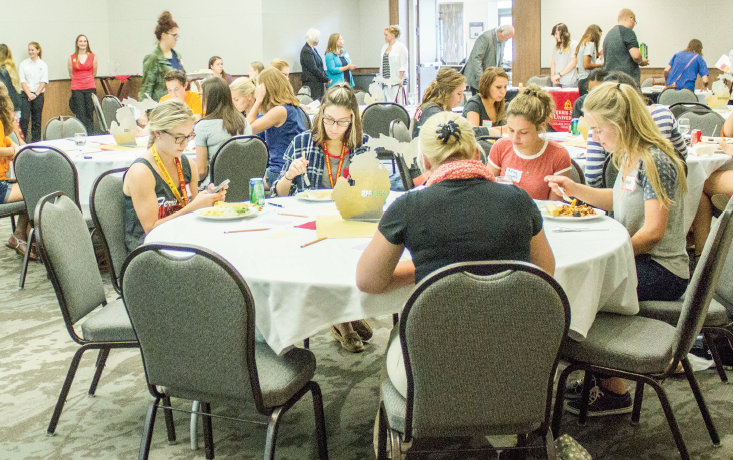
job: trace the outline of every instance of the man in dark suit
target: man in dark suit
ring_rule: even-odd
[[[504,55],[504,42],[510,39],[514,36],[514,28],[510,25],[504,25],[483,33],[477,39],[466,63],[461,72],[466,77],[467,83],[471,90],[472,94],[476,94],[481,76],[485,69],[489,67],[501,67],[502,62]]]
[[[330,81],[324,70],[323,61],[316,48],[319,41],[320,32],[315,29],[309,29],[305,35],[306,43],[301,50],[300,61],[302,69],[301,80],[303,86],[308,86],[311,91],[311,98],[314,100],[320,99],[324,93],[324,85]]]

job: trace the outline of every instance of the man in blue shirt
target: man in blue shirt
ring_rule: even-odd
[[[701,75],[704,89],[708,86],[709,74],[706,63],[702,57],[702,42],[696,39],[692,39],[689,43],[686,49],[675,54],[671,59],[669,63],[664,70],[667,85],[679,88],[685,87],[691,90],[695,90],[695,85],[698,75]]]

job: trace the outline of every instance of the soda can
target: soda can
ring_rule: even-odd
[[[648,45],[645,44],[647,43],[641,43],[639,47],[640,52],[642,59],[648,59]]]
[[[701,142],[702,135],[702,131],[700,129],[696,129],[691,132],[691,144],[692,146],[700,142]]]
[[[579,119],[574,117],[571,121],[570,129],[570,133],[575,136],[580,134],[579,130],[578,129],[578,123]]]
[[[252,178],[249,183],[250,197],[250,203],[255,204],[259,206],[264,206],[265,202],[265,194],[263,178]]]

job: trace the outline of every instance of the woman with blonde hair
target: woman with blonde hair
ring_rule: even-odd
[[[155,31],[157,44],[154,51],[144,57],[142,79],[138,99],[143,101],[147,93],[155,101],[159,101],[167,92],[165,77],[171,69],[178,69],[184,71],[181,55],[174,50],[179,37],[179,28],[169,11],[165,11],[159,16]]]
[[[567,88],[573,88],[578,86],[577,58],[575,52],[577,46],[577,42],[571,39],[567,26],[562,23],[558,23],[555,27],[554,37],[556,42],[552,56],[550,69],[552,82],[556,86]]]
[[[408,59],[408,50],[406,46],[397,40],[401,34],[400,26],[392,25],[384,30],[384,39],[386,43],[382,48],[381,53],[380,68],[379,75],[387,82],[383,84],[383,89],[386,102],[398,102],[398,98],[401,88],[407,86],[408,70],[409,66]]]
[[[67,67],[69,75],[71,79],[71,97],[69,101],[69,105],[71,110],[75,115],[84,125],[89,134],[94,133],[94,107],[91,94],[96,93],[96,85],[95,78],[97,71],[97,57],[92,51],[87,37],[82,34],[77,37],[75,45],[75,52],[67,59]]]
[[[344,48],[344,39],[338,32],[330,36],[328,42],[327,49],[325,53],[325,59],[327,70],[327,74],[331,81],[329,87],[341,82],[347,82],[350,86],[354,86],[352,71],[357,67],[351,61],[349,54]]]
[[[29,58],[21,62],[19,69],[19,76],[21,85],[23,92],[21,99],[22,108],[21,112],[20,127],[25,136],[27,133],[29,121],[32,123],[31,130],[30,142],[41,141],[42,129],[42,116],[44,101],[45,86],[49,83],[48,70],[47,64],[41,59],[42,55],[42,49],[39,43],[35,42],[29,42],[28,49]]]
[[[296,136],[290,144],[284,156],[284,164],[279,177],[273,187],[276,196],[286,196],[310,189],[333,189],[339,177],[346,174],[354,157],[369,150],[366,145],[368,137],[363,134],[361,118],[354,90],[343,82],[329,88],[321,99],[321,105],[311,131],[306,131]],[[331,326],[332,337],[339,342],[344,349],[353,353],[362,352],[364,348],[363,341],[371,339],[372,331],[366,320],[359,320]]]
[[[488,158],[488,167],[493,174],[502,176],[527,192],[533,199],[544,200],[561,200],[561,195],[554,192],[543,179],[548,175],[559,175],[570,176],[571,160],[566,148],[542,135],[546,130],[554,112],[554,103],[550,95],[535,85],[530,85],[522,90],[509,104],[507,110],[507,130],[509,137],[498,140],[491,149]]]
[[[261,71],[262,72],[264,68],[264,64],[262,62],[258,61],[254,61],[250,64],[248,74],[249,78],[255,80],[256,82],[259,75]]]
[[[588,91],[588,83],[589,73],[594,69],[603,67],[602,63],[596,64],[597,59],[600,55],[600,47],[602,32],[601,28],[597,24],[592,24],[587,28],[575,49],[574,54],[576,57],[578,76],[579,97],[585,95]]]
[[[465,76],[449,66],[439,69],[435,80],[429,85],[424,94],[422,105],[416,110],[413,122],[412,137],[416,138],[420,131],[422,124],[432,116],[443,111],[449,111],[460,104],[462,100],[466,82]]]
[[[276,58],[269,63],[268,67],[272,67],[278,69],[288,80],[289,76],[290,70],[289,64],[286,61],[282,59]]]
[[[155,227],[174,218],[204,207],[212,206],[216,201],[223,201],[226,194],[225,188],[216,193],[211,193],[215,185],[211,184],[209,190],[198,192],[198,175],[191,173],[197,171],[195,161],[182,155],[188,141],[194,137],[193,128],[194,120],[193,111],[184,103],[177,100],[171,100],[161,104],[150,112],[149,117],[150,138],[148,144],[148,150],[134,161],[123,177],[125,243],[130,252],[143,243],[146,235]]]
[[[238,111],[242,113],[243,116],[247,116],[247,112],[251,109],[255,102],[254,95],[257,84],[255,80],[247,77],[241,77],[236,79],[229,85],[231,92],[233,104]]]
[[[585,118],[595,140],[612,153],[612,160],[619,171],[613,189],[596,189],[575,183],[569,178],[549,176],[545,179],[554,190],[564,189],[566,193],[599,208],[614,212],[614,219],[626,227],[630,235],[637,271],[637,293],[639,301],[671,301],[679,299],[686,290],[689,276],[689,261],[686,249],[686,234],[683,196],[687,191],[684,163],[676,153],[671,142],[664,138],[635,88],[626,84],[606,82],[589,93],[584,103]],[[598,379],[598,388],[592,389],[592,394],[598,396],[589,403],[589,415],[619,414],[632,411],[632,401],[622,379]],[[578,413],[581,401],[575,398],[566,404],[569,411]],[[577,393],[574,386],[567,393],[570,398]]]
[[[259,83],[255,91],[255,102],[247,114],[247,120],[251,126],[254,135],[264,131],[269,153],[268,164],[264,179],[266,191],[270,188],[280,176],[284,162],[283,155],[293,139],[306,129],[299,103],[287,78],[276,67],[268,67],[259,76]],[[264,115],[260,118],[256,115],[260,112]]]
[[[424,189],[403,194],[392,203],[383,216],[378,226],[378,230],[360,258],[357,268],[356,280],[360,291],[376,294],[419,282],[436,270],[453,263],[492,260],[518,260],[533,263],[552,275],[555,269],[555,260],[543,230],[543,221],[537,206],[525,192],[518,188],[496,183],[492,174],[479,160],[479,151],[471,125],[458,114],[443,112],[428,119],[419,135],[419,164],[431,175]],[[398,334],[394,334],[386,354],[388,376],[398,392],[407,397],[407,384]],[[412,256],[412,261],[399,261],[406,247]]]
[[[502,126],[506,124],[505,115],[505,97],[509,80],[508,75],[500,67],[489,67],[483,73],[479,83],[479,90],[477,95],[473,96],[465,103],[464,108],[463,115],[469,122],[472,127],[484,126],[485,122],[489,121],[494,129],[490,129],[490,134],[501,136],[503,132]]]
[[[21,95],[22,89],[17,68],[13,58],[12,52],[6,44],[0,44],[0,80],[7,88],[13,107],[13,111],[18,119],[20,118],[21,110]]]

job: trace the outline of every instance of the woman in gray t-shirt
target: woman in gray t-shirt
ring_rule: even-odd
[[[596,64],[597,59],[600,55],[601,28],[597,24],[592,24],[586,30],[574,51],[577,61],[579,95],[582,96],[588,92],[588,79],[590,71],[596,68],[603,67],[603,64]]]

